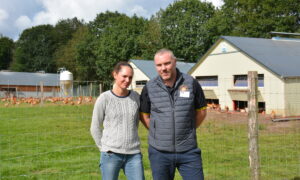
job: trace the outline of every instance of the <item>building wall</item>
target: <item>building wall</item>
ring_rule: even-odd
[[[10,86],[4,85],[0,85],[0,88],[15,88],[19,91],[40,91],[40,86],[25,86],[9,85]],[[54,90],[59,91],[59,87],[45,86],[43,88],[44,92],[52,92]]]
[[[287,116],[291,116],[300,115],[300,78],[289,78],[285,80],[285,104],[286,108],[285,115]]]
[[[17,92],[13,94],[12,93],[10,94],[5,93],[7,92],[1,91],[0,92],[0,97],[8,97],[15,96],[19,98],[24,97],[39,97],[41,96],[41,92],[37,91],[38,92],[30,91],[17,91]],[[43,95],[45,97],[58,97],[60,95],[58,91],[53,91],[51,92],[44,92]]]
[[[41,91],[40,86],[25,86],[9,85],[11,86],[5,85],[0,85],[0,97],[13,96],[11,95],[18,97],[38,97],[41,95]],[[50,96],[57,96],[59,91],[59,87],[45,86],[43,87],[44,95],[45,97]],[[3,88],[5,89],[8,88],[14,88],[15,90],[15,92],[7,93],[7,91],[4,91]]]
[[[141,81],[146,80],[144,81],[149,81],[149,78],[136,66],[131,62],[130,61],[130,65],[133,67],[134,73],[131,86],[130,88],[138,92],[139,94],[142,90],[142,86],[138,86],[137,88],[136,83],[136,81]]]
[[[266,113],[271,113],[272,111],[276,111],[276,113],[281,114],[284,112],[284,82],[280,79],[277,76],[260,65],[231,45],[224,40],[217,44],[216,46],[212,51],[202,62],[191,74],[193,77],[200,76],[218,76],[218,87],[202,87],[206,91],[210,91],[210,95],[213,92],[218,98],[222,109],[228,106],[230,110],[233,110],[233,100],[247,101],[247,87],[235,87],[234,84],[233,75],[246,75],[250,71],[256,71],[260,74],[264,74],[264,87],[259,87],[259,102],[265,102],[266,108]]]

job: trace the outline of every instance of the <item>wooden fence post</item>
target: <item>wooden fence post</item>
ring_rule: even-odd
[[[93,85],[91,81],[90,83],[90,89],[89,96],[92,96]]]
[[[248,98],[248,111],[249,109],[248,116],[248,130],[249,150],[249,160],[250,166],[251,180],[259,180],[260,178],[260,165],[259,158],[258,137],[258,89],[257,85],[258,81],[258,76],[256,71],[249,71],[248,74],[248,85],[249,89]]]
[[[45,104],[44,103],[44,85],[43,81],[40,81],[40,87],[41,95],[40,93],[41,105]]]
[[[103,86],[101,81],[99,84],[99,96],[103,91]]]

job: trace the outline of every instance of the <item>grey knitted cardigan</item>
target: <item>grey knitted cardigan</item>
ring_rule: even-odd
[[[115,95],[110,91],[106,91],[99,96],[96,101],[94,107],[91,125],[90,130],[93,138],[100,151],[104,152],[111,151],[116,153],[129,154],[134,154],[140,152],[140,143],[138,135],[139,111],[139,96],[137,92],[131,91],[129,95],[125,97],[119,97]]]

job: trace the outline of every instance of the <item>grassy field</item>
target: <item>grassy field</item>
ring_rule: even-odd
[[[69,105],[51,105],[28,107],[10,107],[6,108],[0,105],[0,179],[99,179],[100,175],[98,167],[99,157],[99,152],[92,139],[89,132],[92,110],[92,105],[71,106]],[[199,146],[202,150],[202,154],[205,176],[207,180],[222,179],[249,179],[248,155],[247,122],[245,115],[238,115],[223,113],[210,112],[204,123],[198,131],[198,136]],[[293,121],[281,123],[274,123],[263,117],[260,121],[260,136],[259,140],[261,163],[261,171],[262,179],[296,179],[300,177],[300,125],[299,121]],[[141,140],[146,179],[151,179],[151,173],[147,151],[147,131],[140,125],[139,133]],[[119,179],[126,179],[122,172]],[[177,172],[176,179],[181,179]]]

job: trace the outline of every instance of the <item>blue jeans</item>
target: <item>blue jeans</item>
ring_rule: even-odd
[[[153,178],[155,180],[173,180],[175,175],[175,174],[176,167],[184,180],[203,180],[204,178],[202,164],[201,154],[201,150],[197,148],[181,153],[176,153],[162,152],[157,150],[149,145],[148,154],[149,152],[149,158],[151,166]]]
[[[144,171],[141,153],[135,154],[121,154],[110,152],[101,152],[100,163],[100,168],[103,180],[118,180],[119,172],[122,168],[128,180],[144,180]]]

